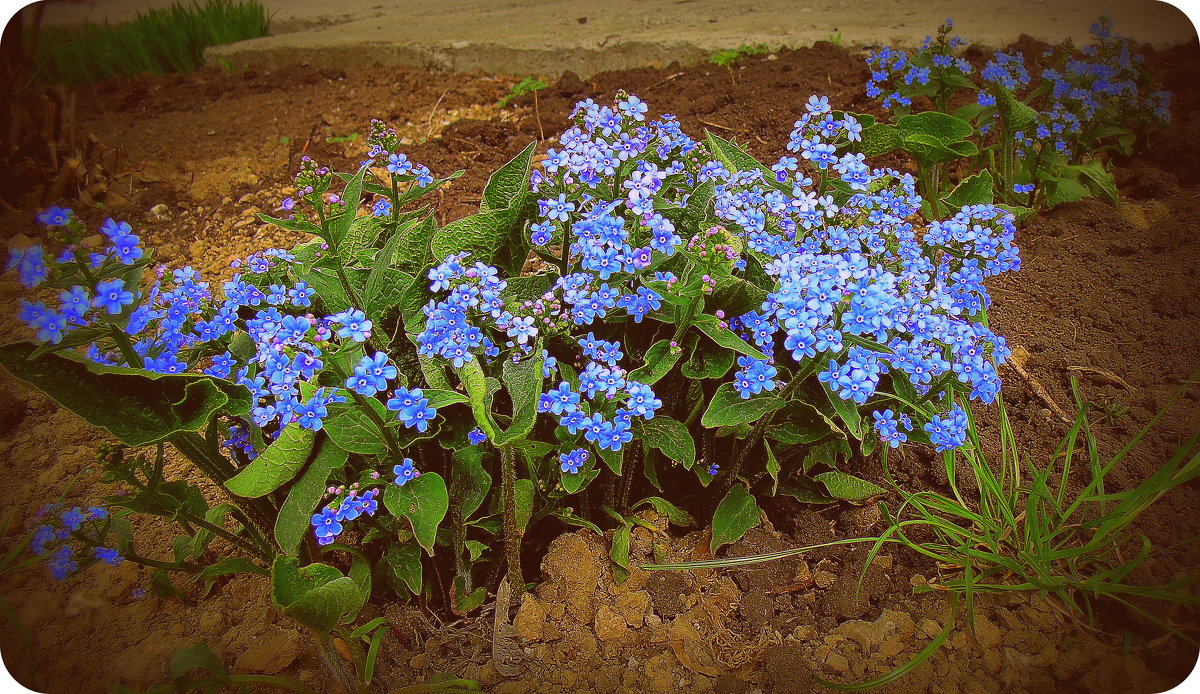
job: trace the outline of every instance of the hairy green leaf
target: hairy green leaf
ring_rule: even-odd
[[[760,524],[761,520],[760,511],[748,489],[743,484],[735,483],[714,512],[712,537],[709,550],[714,553],[722,546],[739,540],[747,530]]]
[[[260,497],[272,492],[292,480],[308,460],[313,449],[316,433],[293,422],[283,429],[278,439],[273,442],[248,465],[240,470],[236,475],[225,482],[225,486],[233,493],[243,497]]]

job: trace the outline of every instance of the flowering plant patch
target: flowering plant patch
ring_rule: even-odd
[[[948,450],[965,443],[969,401],[991,402],[1001,388],[994,364],[1009,356],[1004,340],[986,327],[987,277],[1019,268],[1012,213],[990,203],[965,205],[943,220],[925,217],[913,176],[870,165],[861,151],[869,117],[835,111],[825,97],[810,97],[780,159],[768,166],[716,134],[693,140],[670,115],[650,121],[648,105],[623,93],[612,105],[580,102],[572,126],[536,165],[533,144],[490,177],[478,213],[439,227],[419,199],[447,182],[399,152],[395,132],[373,122],[366,157],[352,173],[337,173],[305,158],[296,180],[299,193],[263,220],[310,238],[290,250],[269,249],[235,262],[239,274],[216,290],[189,268],[145,274],[152,260],[129,227],[109,219],[94,237],[65,209],[42,215],[58,247],[12,248],[8,266],[33,293],[20,310],[38,340],[0,348],[0,365],[130,446],[171,443],[224,491],[258,571],[270,570],[276,604],[327,640],[373,595],[409,595],[431,591],[425,556],[451,564],[456,578],[440,598],[464,614],[487,598],[480,582],[501,538],[510,586],[521,591],[520,542],[530,526],[547,518],[591,528],[616,520],[612,557],[619,571],[627,566],[632,509],[650,504],[678,524],[694,523],[684,500],[713,484],[723,496],[713,518],[713,551],[759,521],[753,494],[786,493],[805,501],[864,500],[883,490],[838,468],[851,455],[912,440]],[[348,572],[313,558],[338,552]]]
[[[1020,52],[997,51],[978,73],[979,85],[972,78],[977,69],[957,51],[966,42],[950,33],[953,23],[950,19],[913,54],[884,45],[867,59],[872,74],[866,92],[898,115],[894,123],[868,125],[863,136],[868,154],[901,149],[911,154],[920,166],[921,192],[936,213],[943,205],[954,208],[966,200],[990,200],[1037,210],[1092,196],[1105,196],[1116,202],[1116,188],[1099,155],[1111,151],[1129,155],[1148,131],[1169,122],[1169,92],[1157,89],[1130,39],[1113,34],[1111,18],[1104,16],[1089,29],[1094,42],[1077,49],[1069,42],[1046,50],[1036,61],[1042,66],[1039,79],[1034,81],[1028,59]],[[965,157],[973,157],[975,172],[952,189],[947,178],[947,164]],[[916,98],[927,98],[934,109],[915,114],[910,113]]]

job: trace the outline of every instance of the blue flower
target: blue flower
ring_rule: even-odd
[[[96,295],[92,302],[93,307],[104,309],[109,314],[113,315],[121,313],[123,307],[132,304],[134,300],[134,293],[124,290],[125,283],[123,279],[118,278],[100,282],[96,287]]]
[[[467,433],[471,445],[477,445],[487,440],[487,435],[480,427],[476,427]]]
[[[116,566],[124,560],[117,549],[106,548],[102,547],[95,547],[94,552],[97,559],[107,564]]]
[[[338,514],[336,510],[327,507],[322,509],[319,513],[312,516],[311,521],[312,526],[319,545],[326,545],[332,543],[335,537],[343,531],[343,527],[338,518]]]
[[[350,339],[356,342],[364,342],[369,338],[372,325],[372,321],[368,320],[362,310],[355,309],[347,309],[347,310],[329,317],[330,322],[341,326],[337,332],[338,336],[344,339]]]
[[[74,507],[61,513],[60,517],[65,527],[72,531],[76,531],[80,529],[83,523],[87,518],[86,514],[78,507]]]
[[[579,448],[567,453],[560,454],[561,471],[570,474],[577,474],[581,466],[589,459],[590,455],[586,449]]]
[[[393,473],[395,476],[395,484],[402,486],[412,479],[418,474],[414,468],[414,461],[410,458],[404,458],[401,464],[393,466]]]
[[[742,398],[748,398],[753,394],[758,394],[764,390],[773,391],[776,385],[773,379],[778,372],[776,368],[764,360],[758,360],[748,356],[739,356],[737,361],[741,368],[735,375],[735,386]]]
[[[407,427],[414,428],[421,432],[425,432],[428,428],[429,422],[436,417],[436,410],[428,406],[429,400],[424,397],[421,389],[417,388],[409,389],[402,387],[397,387],[393,395],[386,403],[388,409],[397,412],[398,420]]]
[[[548,222],[536,223],[531,226],[531,243],[537,246],[544,246],[551,241],[554,228],[552,224]]]
[[[67,224],[73,213],[71,209],[53,206],[44,212],[37,215],[37,221],[49,227],[56,226],[63,226]]]
[[[53,578],[57,580],[64,580],[74,572],[77,568],[77,563],[72,560],[73,550],[68,546],[63,546],[54,553],[48,563],[48,568]]]

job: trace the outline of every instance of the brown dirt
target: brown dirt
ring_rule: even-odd
[[[531,141],[560,133],[577,98],[610,98],[621,87],[679,118],[688,132],[734,135],[758,156],[777,155],[808,94],[821,93],[846,110],[878,112],[861,92],[867,74],[860,57],[826,43],[813,47],[750,60],[730,73],[716,66],[650,68],[602,74],[586,82],[570,74],[503,111],[494,105],[513,81],[391,68],[346,73],[295,66],[274,72],[231,74],[212,69],[185,76],[122,79],[79,89],[81,123],[133,165],[103,209],[78,209],[87,223],[122,216],[173,266],[191,263],[213,281],[227,275],[229,259],[271,245],[287,247],[298,240],[254,222],[253,211],[273,211],[302,152],[342,170],[357,158],[358,143],[337,142],[380,116],[410,138],[409,155],[440,173],[467,169],[435,202],[442,223],[474,211],[487,174]],[[476,679],[492,692],[810,691],[810,676],[848,681],[880,675],[917,652],[951,618],[944,598],[911,593],[934,569],[927,562],[900,553],[877,558],[856,590],[865,552],[840,547],[743,572],[647,573],[635,568],[625,583],[613,584],[604,541],[584,530],[555,539],[542,563],[541,584],[515,615],[526,656],[521,677],[505,680],[490,662],[490,619],[487,614],[447,626],[413,608],[388,607],[395,629],[380,677],[395,686],[441,670]],[[1195,138],[1163,141],[1149,156],[1119,166],[1120,206],[1091,201],[1065,206],[1020,227],[1023,271],[995,281],[991,322],[1027,355],[1024,367],[1060,406],[1071,410],[1069,378],[1078,375],[1084,396],[1111,404],[1113,416],[1097,427],[1102,446],[1110,451],[1143,424],[1198,365],[1197,270],[1200,149]],[[298,628],[270,609],[265,582],[248,577],[230,581],[201,603],[129,597],[146,576],[127,566],[54,583],[39,570],[0,578],[0,592],[35,636],[41,687],[50,691],[98,691],[113,682],[144,686],[164,679],[168,655],[177,646],[205,639],[236,672],[282,673],[321,688],[326,685],[313,648]],[[1050,602],[985,600],[972,632],[960,628],[938,655],[886,691],[1158,691],[1184,678],[1196,653],[1173,640],[1122,657],[1119,639],[1080,628]],[[77,474],[71,498],[83,500],[102,493],[90,454],[100,437],[42,398],[5,383],[0,401],[0,501],[27,516]],[[814,508],[784,501],[767,503],[769,521],[726,552],[748,554],[879,532],[879,514],[849,506]],[[1009,371],[1004,391],[1030,457],[1045,461],[1064,429],[1028,384]],[[1195,45],[1151,56],[1151,63],[1176,95],[1176,138],[1195,133],[1197,49]],[[1160,547],[1195,536],[1200,523],[1196,485],[1187,485],[1146,514],[1142,529]],[[1153,441],[1114,474],[1117,486],[1131,485],[1156,468],[1176,437],[1200,427],[1200,405],[1190,396]],[[646,516],[671,535],[635,528],[635,564],[649,556],[652,542],[671,559],[706,558],[708,539]],[[1145,580],[1196,574],[1195,557],[1185,548],[1156,556]],[[910,453],[897,471],[901,484],[945,484],[928,460]],[[0,635],[5,661],[15,676],[27,681],[24,647],[10,628]],[[36,234],[30,203],[4,219],[3,235]],[[10,305],[20,289],[8,280],[0,283],[0,297]],[[149,523],[139,529],[148,544],[162,528]],[[870,466],[856,472],[878,481]]]

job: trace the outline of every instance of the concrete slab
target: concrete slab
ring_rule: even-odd
[[[954,17],[957,31],[966,39],[994,46],[1007,44],[1023,33],[1053,43],[1069,37],[1080,43],[1087,40],[1087,28],[1102,12],[1111,14],[1120,33],[1161,46],[1195,40],[1197,31],[1185,13],[1167,3],[1150,0],[1006,0],[997,3],[975,0],[572,0],[517,1],[513,0],[301,0],[266,3],[274,13],[272,36],[211,48],[206,55],[210,61],[223,60],[235,67],[298,62],[352,69],[376,63],[423,66],[431,69],[489,74],[555,76],[568,69],[585,77],[600,71],[679,61],[682,65],[699,63],[717,50],[764,42],[773,48],[806,46],[821,40],[839,40],[848,45],[917,44],[947,17]],[[50,3],[45,20],[52,23],[125,19],[149,5],[170,5],[170,0],[86,0],[80,3]]]

